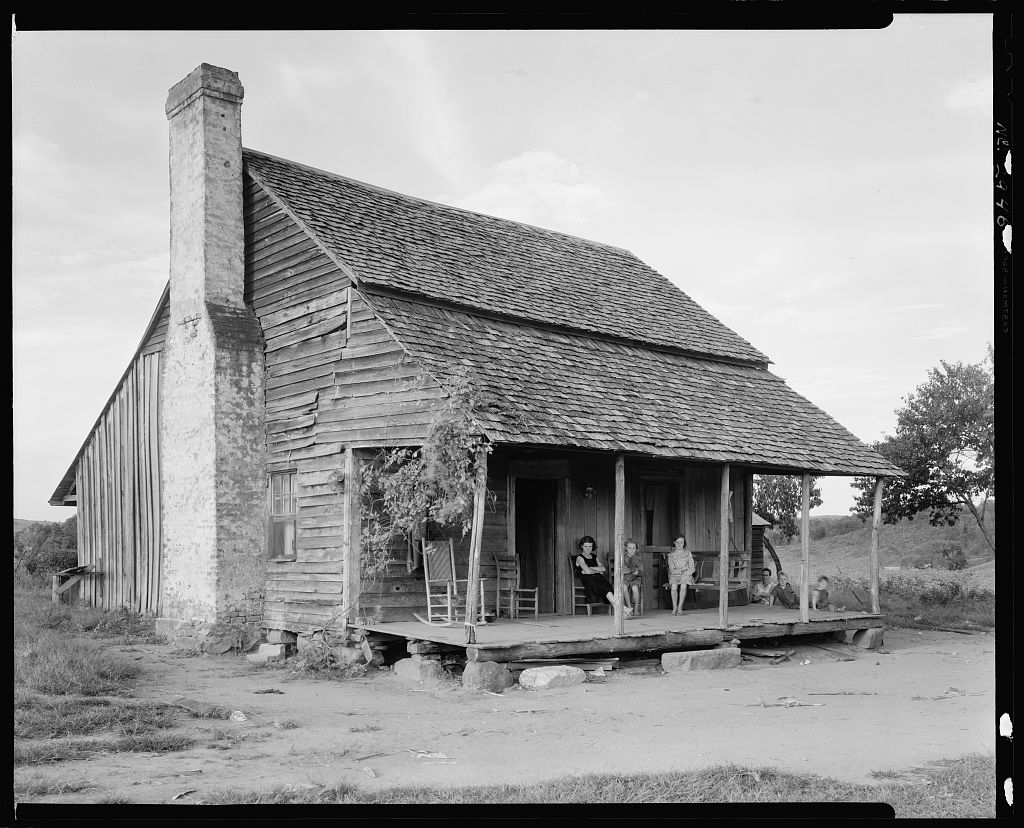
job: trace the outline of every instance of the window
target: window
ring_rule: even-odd
[[[296,506],[296,471],[271,473],[269,489],[270,497],[270,508],[268,542],[268,555],[271,560],[296,560],[295,544],[297,511]]]

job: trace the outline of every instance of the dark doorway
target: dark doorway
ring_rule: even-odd
[[[538,587],[538,606],[541,613],[552,613],[556,611],[555,539],[556,529],[556,480],[521,478],[515,478],[515,539],[520,568],[520,584],[525,588]]]

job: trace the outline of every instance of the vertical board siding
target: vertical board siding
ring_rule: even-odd
[[[155,450],[160,360],[160,349],[166,329],[167,304],[87,441],[76,469],[79,527],[79,564],[92,564],[97,575],[83,579],[79,596],[91,604],[108,610],[124,607],[146,614],[157,614],[160,552],[159,491],[152,481],[159,479],[158,455]]]

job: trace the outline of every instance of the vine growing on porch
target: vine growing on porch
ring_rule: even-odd
[[[425,522],[459,530],[464,537],[471,529],[475,479],[482,470],[482,460],[492,449],[483,437],[473,413],[494,408],[474,387],[468,370],[460,370],[446,384],[447,395],[435,412],[423,444],[417,448],[382,449],[372,461],[363,467],[359,490],[359,501],[362,524],[360,561],[363,576],[375,581],[386,574],[389,566],[401,562],[393,557],[397,545],[405,546],[419,536]],[[492,507],[497,497],[489,491],[486,496]]]

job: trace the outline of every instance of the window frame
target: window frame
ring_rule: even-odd
[[[292,562],[297,560],[297,469],[276,470],[268,474],[267,490],[268,504],[267,531],[267,560],[273,562]],[[278,549],[277,532],[278,527],[284,527],[284,537],[291,540],[291,549]],[[283,484],[279,489],[276,485],[280,480]]]

